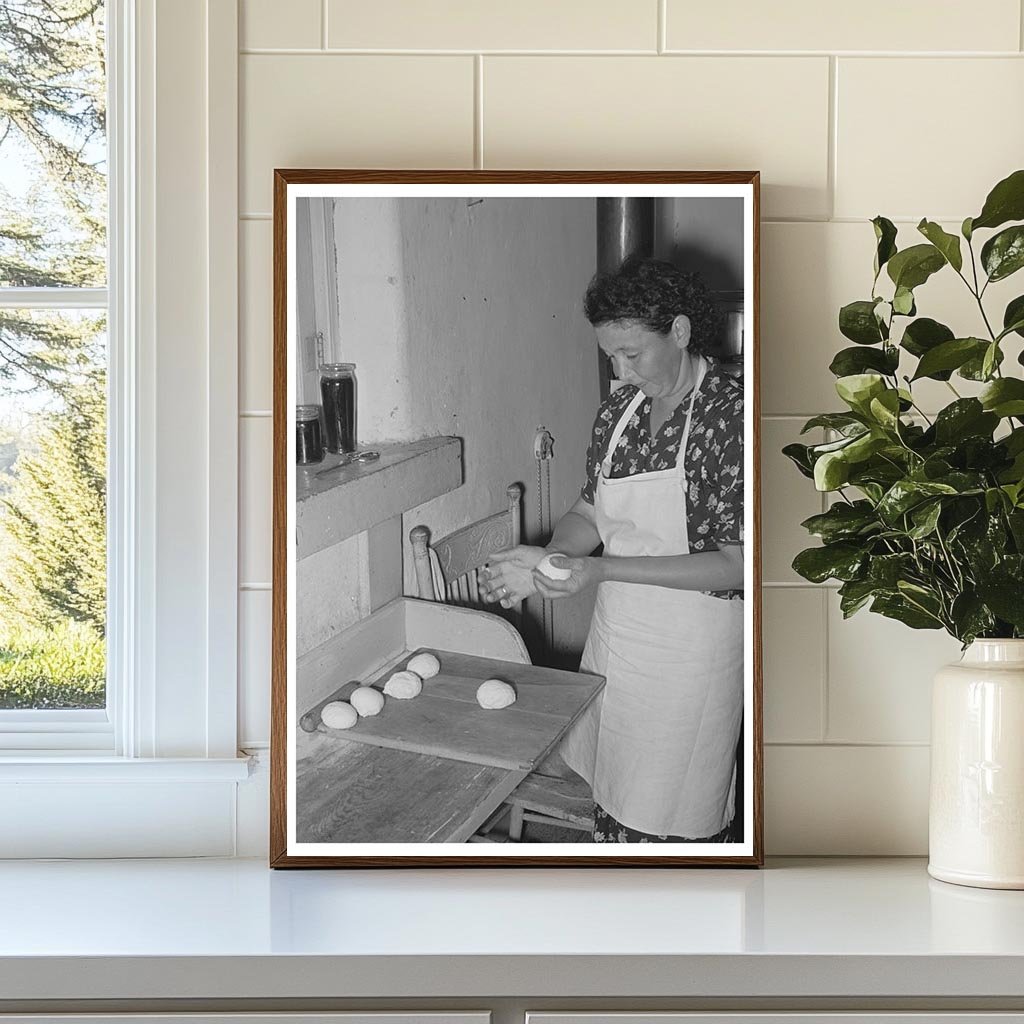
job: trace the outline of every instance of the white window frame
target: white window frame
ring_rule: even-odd
[[[191,830],[190,853],[228,855],[233,852],[236,784],[248,775],[248,761],[237,752],[238,539],[237,148],[238,0],[107,0],[110,180],[108,289],[90,289],[93,304],[109,310],[108,512],[108,711],[10,712],[0,716],[0,856],[132,856],[182,852],[181,830]],[[53,300],[82,309],[83,289]]]

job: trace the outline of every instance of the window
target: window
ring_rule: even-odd
[[[0,167],[0,449],[0,716],[6,729],[23,733],[26,742],[41,732],[83,733],[72,746],[110,746],[107,681],[107,235],[107,57],[105,0],[3,0],[0,11]]]
[[[92,80],[100,130],[73,135],[49,107],[39,123],[63,143],[62,157],[87,162],[97,198],[91,206],[69,167],[49,194],[30,181],[31,163],[0,162],[0,225],[27,224],[27,199],[11,199],[36,186],[49,234],[14,231],[15,241],[0,244],[0,312],[76,359],[68,379],[106,374],[105,432],[95,402],[73,425],[76,441],[54,442],[61,455],[83,457],[85,437],[106,438],[106,460],[92,444],[90,466],[105,463],[106,567],[101,544],[80,533],[71,549],[92,562],[67,573],[81,589],[87,578],[105,580],[106,688],[94,706],[4,708],[0,721],[0,857],[228,855],[235,849],[236,791],[249,766],[237,753],[238,462],[237,353],[237,5],[231,0],[191,5],[161,0],[0,0],[0,143],[4,161],[14,160],[14,130],[3,130],[23,106],[7,57],[13,32],[33,61],[49,46],[63,46],[88,24],[107,88]],[[31,67],[28,82],[40,95],[84,111],[90,99],[59,76],[72,71],[62,59],[56,80]],[[50,244],[52,257],[38,263],[49,275],[33,279],[15,274],[17,258],[27,265],[33,237]],[[87,210],[101,211],[106,196],[106,246],[77,227]],[[73,666],[101,675],[82,648],[74,646]],[[62,412],[67,395],[47,396],[36,405]],[[0,380],[0,409],[9,409],[12,379]],[[39,412],[30,408],[13,417],[12,433]],[[57,457],[45,456],[41,463],[55,472]],[[0,438],[0,468],[7,449]]]

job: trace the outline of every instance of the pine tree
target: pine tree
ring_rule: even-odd
[[[38,183],[22,198],[0,184],[0,287],[92,286],[105,284],[105,232],[106,210],[105,138],[106,120],[103,0],[4,0],[0,5],[0,144],[38,174]],[[7,381],[19,387],[46,388],[64,396],[75,388],[67,375],[88,367],[94,355],[76,332],[64,333],[60,318],[0,308],[0,385]]]
[[[18,456],[0,492],[0,622],[61,628],[71,619],[105,633],[106,407],[101,324],[95,316],[0,308],[0,396],[31,393],[29,408],[37,409],[34,444]],[[0,155],[8,155],[7,166],[20,166],[32,183],[26,190],[16,174],[0,185],[0,287],[86,287],[106,284],[106,80],[103,0],[0,0]]]
[[[88,623],[102,636],[105,630],[106,415],[105,380],[98,372],[76,391],[68,412],[53,419],[52,425],[42,428],[32,453],[22,453],[15,464],[12,484],[0,500],[1,553],[5,568],[0,583],[0,602],[9,620],[19,620],[30,625],[54,626],[67,619]]]

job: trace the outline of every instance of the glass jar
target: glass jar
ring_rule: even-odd
[[[323,460],[325,453],[319,405],[297,405],[296,410],[296,461],[298,465],[308,465],[318,463]]]
[[[326,450],[335,453],[348,453],[356,451],[356,387],[355,364],[349,363],[323,364],[320,369],[320,385],[323,408]]]

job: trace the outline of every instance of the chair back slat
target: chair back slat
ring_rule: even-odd
[[[507,509],[461,528],[436,541],[432,541],[427,526],[416,526],[410,533],[413,550],[417,592],[422,599],[480,608],[510,617],[506,611],[493,604],[485,604],[481,598],[478,571],[496,550],[519,545],[521,538],[520,522],[522,489],[520,485],[512,485],[506,490],[509,501]]]

